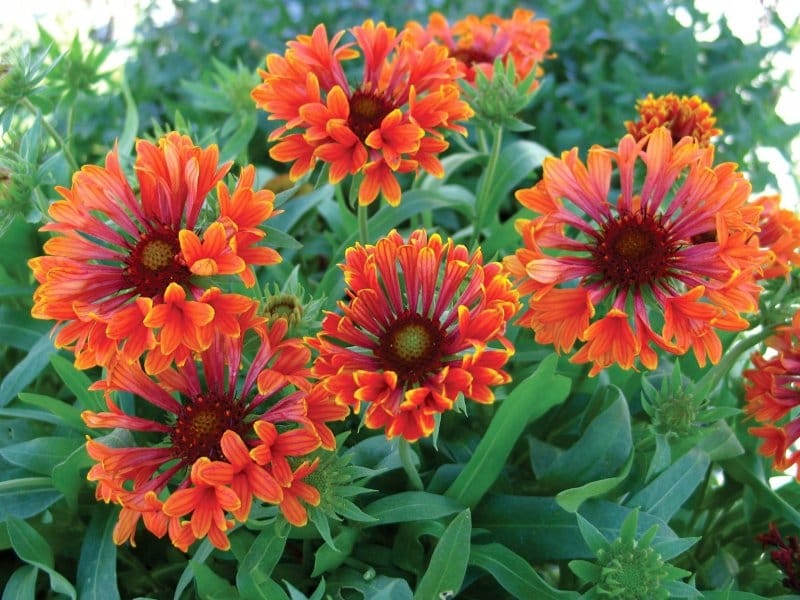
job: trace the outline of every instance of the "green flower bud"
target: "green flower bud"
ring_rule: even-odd
[[[462,86],[465,98],[475,112],[475,118],[490,125],[500,125],[512,131],[524,131],[533,128],[516,117],[531,101],[538,87],[535,81],[536,69],[532,69],[530,74],[525,79],[518,81],[513,61],[509,56],[508,64],[504,65],[499,57],[495,62],[491,79],[478,69],[473,86],[466,84]]]
[[[593,584],[589,597],[604,597],[622,600],[662,600],[671,597],[674,592],[696,592],[693,585],[679,580],[692,574],[670,564],[662,557],[659,543],[654,541],[658,530],[658,525],[654,525],[636,539],[639,509],[635,509],[623,520],[618,538],[609,542],[594,525],[578,514],[578,524],[584,539],[596,556],[596,562],[576,560],[570,562],[569,567],[582,581]]]
[[[17,215],[26,218],[34,211],[33,194],[38,183],[36,165],[31,164],[15,153],[5,150],[0,155],[0,236],[11,223]]]
[[[317,318],[324,299],[307,300],[305,291],[298,281],[298,268],[296,267],[282,287],[275,285],[273,289],[265,288],[262,303],[262,314],[272,323],[279,319],[286,319],[291,335],[301,335],[314,331],[318,325]]]
[[[651,418],[651,426],[655,433],[667,436],[685,437],[695,432],[698,425],[707,421],[705,412],[708,407],[708,400],[706,396],[695,394],[693,383],[684,379],[681,374],[679,363],[676,363],[671,376],[662,378],[660,390],[657,390],[647,378],[643,378],[642,390],[643,388],[642,404],[645,411]]]
[[[27,51],[22,51],[17,54],[7,54],[0,62],[0,115],[26,98],[30,97],[33,92],[52,67],[46,67],[42,64],[47,55],[46,51],[32,58]]]

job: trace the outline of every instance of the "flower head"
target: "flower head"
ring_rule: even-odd
[[[270,156],[277,161],[294,163],[289,174],[296,180],[321,161],[329,165],[329,180],[335,184],[351,174],[361,177],[357,200],[363,205],[373,202],[380,192],[393,206],[400,202],[399,174],[424,170],[441,177],[444,169],[436,156],[449,146],[443,137],[448,130],[465,133],[459,122],[473,115],[468,105],[460,100],[455,61],[448,57],[445,49],[434,44],[419,48],[403,43],[394,28],[369,20],[349,30],[356,41],[339,45],[345,33],[341,31],[329,38],[324,25],[318,25],[312,35],[302,35],[289,43],[285,55],[269,54],[266,60],[267,69],[258,71],[264,81],[251,92],[258,106],[269,113],[269,119],[283,123],[269,137],[279,142],[270,149]],[[352,85],[346,75],[344,63],[362,54],[364,65],[361,79]]]
[[[792,418],[791,411],[800,405],[800,311],[796,311],[791,325],[780,327],[766,343],[769,349],[768,354],[755,353],[752,357],[753,369],[744,370],[746,410],[760,425],[749,429],[750,433],[763,440],[759,450],[763,456],[772,457],[775,469],[784,471],[800,463],[800,451],[793,448],[800,435],[800,418]],[[800,481],[800,471],[797,476]]]
[[[638,140],[645,137],[659,127],[666,127],[670,132],[675,145],[683,136],[690,136],[694,138],[700,147],[708,146],[712,138],[721,134],[722,130],[715,127],[716,119],[713,115],[713,110],[710,105],[697,95],[680,97],[673,93],[655,97],[651,94],[637,101],[636,108],[639,114],[639,121],[626,121],[625,125],[628,132]]]
[[[64,199],[54,202],[48,211],[53,221],[41,229],[56,234],[44,244],[45,255],[28,261],[39,284],[34,296],[33,316],[64,324],[55,339],[56,346],[73,349],[78,367],[109,366],[118,355],[134,361],[147,351],[158,351],[164,360],[184,360],[189,352],[206,350],[216,330],[239,336],[235,317],[246,310],[250,302],[243,296],[225,293],[202,282],[210,276],[238,275],[249,287],[254,284],[253,266],[280,262],[278,252],[257,244],[267,235],[258,225],[273,214],[273,192],[253,190],[255,170],[251,165],[244,168],[232,194],[222,181],[231,163],[219,165],[217,147],[199,148],[187,137],[173,132],[160,139],[156,145],[142,139],[136,144],[138,193],[134,192],[120,166],[117,149],[108,154],[104,167],[89,165],[73,176],[72,188],[56,188]],[[215,187],[218,200],[217,218],[206,225],[199,218]]]
[[[616,150],[592,146],[586,165],[578,159],[577,149],[545,159],[543,179],[532,188],[518,191],[515,197],[538,216],[516,221],[524,246],[505,259],[505,266],[518,282],[520,293],[531,294],[529,307],[519,322],[534,329],[537,343],[553,343],[559,352],[569,352],[580,341],[580,347],[571,361],[592,364],[591,375],[613,364],[630,369],[638,359],[646,368],[656,368],[657,358],[654,346],[678,355],[692,349],[700,365],[718,361],[723,347],[715,330],[742,330],[749,324],[739,313],[756,310],[760,288],[753,283],[765,258],[755,235],[757,215],[743,209],[751,186],[732,164],[713,165],[713,148],[701,148],[689,137],[674,145],[669,131],[662,127],[638,142],[628,134]],[[614,163],[618,170],[620,192],[610,190]]]
[[[596,556],[596,563],[576,559],[569,563],[569,567],[583,581],[594,585],[590,593],[597,597],[604,597],[637,600],[654,599],[665,599],[677,596],[685,596],[687,592],[695,592],[694,587],[679,581],[692,573],[665,562],[675,554],[674,547],[655,541],[659,525],[654,525],[637,539],[637,531],[639,508],[630,512],[622,523],[619,536],[610,543],[596,527],[578,514],[578,525],[584,540]]]
[[[542,72],[538,64],[547,57],[550,46],[550,29],[548,20],[533,19],[535,12],[517,7],[509,20],[493,14],[483,16],[469,15],[451,25],[441,13],[435,12],[431,14],[426,26],[413,21],[406,25],[405,38],[420,47],[433,41],[446,47],[450,55],[457,60],[459,70],[470,84],[475,82],[477,72],[482,72],[487,78],[492,79],[495,60],[500,58],[504,65],[513,60],[518,82],[524,80],[533,72],[538,75]],[[531,89],[539,84],[533,80]]]
[[[466,248],[434,234],[429,238],[424,230],[416,230],[405,240],[394,230],[372,246],[357,245],[347,250],[343,267],[349,301],[338,303],[342,314],[327,313],[320,333],[310,343],[319,353],[312,372],[338,401],[358,411],[362,402],[366,407],[364,422],[369,428],[384,428],[388,438],[400,435],[412,441],[432,434],[436,415],[452,408],[459,395],[485,404],[495,400],[491,387],[509,382],[509,376],[501,369],[513,352],[504,335],[507,322],[519,308],[517,296],[499,263],[483,264],[480,250],[470,255]]]
[[[782,207],[780,195],[775,194],[759,196],[751,201],[751,205],[762,208],[759,219],[759,242],[762,248],[768,249],[769,255],[769,260],[762,275],[764,279],[783,277],[788,277],[792,268],[800,267],[800,218],[796,212]]]
[[[765,549],[769,546],[776,548],[769,553],[771,560],[785,575],[782,583],[786,588],[800,593],[800,541],[797,536],[791,535],[783,537],[774,523],[770,523],[768,532],[764,534],[759,534],[756,538]]]
[[[89,472],[89,479],[98,482],[97,498],[122,505],[117,543],[132,539],[140,517],[148,530],[159,536],[168,532],[174,544],[184,549],[195,540],[208,537],[217,548],[228,548],[227,533],[235,520],[246,521],[254,499],[277,505],[286,501],[284,492],[297,495],[296,484],[286,458],[301,460],[322,445],[317,429],[330,433],[325,422],[344,418],[343,413],[315,410],[309,416],[307,400],[309,389],[307,362],[311,353],[300,340],[286,337],[286,321],[279,321],[270,327],[255,315],[255,305],[239,318],[243,333],[235,338],[216,332],[207,348],[179,369],[166,368],[156,376],[148,376],[137,361],[119,361],[110,368],[107,379],[94,386],[105,390],[108,412],[85,411],[81,416],[90,428],[131,430],[143,444],[125,447],[109,446],[96,439],[86,443],[90,456],[97,462]],[[129,392],[150,407],[136,416],[123,410],[112,398],[115,391]],[[259,350],[247,364],[242,357],[245,335],[257,338]]]

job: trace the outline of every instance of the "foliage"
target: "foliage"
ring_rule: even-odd
[[[173,129],[190,135],[198,145],[218,144],[222,161],[256,165],[258,186],[270,186],[289,168],[269,157],[267,137],[276,126],[249,98],[267,53],[282,53],[288,41],[324,22],[331,33],[373,18],[400,28],[437,10],[452,20],[485,12],[485,3],[466,0],[395,2],[202,2],[175,0],[176,17],[159,25],[145,9],[124,67],[106,70],[111,41],[60,40],[46,31],[0,58],[0,463],[0,581],[6,581],[3,597],[349,599],[657,597],[753,598],[784,594],[781,575],[756,537],[777,522],[788,537],[800,531],[800,488],[794,480],[777,487],[745,413],[743,372],[751,352],[793,317],[800,295],[797,265],[785,279],[768,280],[746,332],[722,332],[723,356],[717,365],[700,366],[693,357],[662,356],[658,370],[638,372],[611,365],[596,376],[535,340],[530,328],[511,323],[505,333],[515,352],[506,367],[511,382],[495,388],[495,404],[458,401],[438,418],[434,434],[411,444],[368,428],[357,414],[336,425],[337,453],[320,453],[320,466],[310,479],[323,495],[304,526],[290,526],[275,506],[261,505],[229,532],[230,551],[219,551],[206,539],[184,553],[164,539],[140,531],[135,546],[111,541],[120,510],[95,499],[95,483],[85,480],[92,461],[85,451],[88,428],[81,412],[107,410],[103,393],[90,387],[107,373],[100,367],[77,370],[70,352],[53,346],[51,324],[31,317],[36,282],[26,261],[41,254],[48,235],[39,231],[57,186],[68,186],[81,165],[99,164],[116,143],[125,172],[131,173],[136,138],[152,140]],[[404,193],[398,208],[382,202],[356,209],[345,182],[331,185],[319,169],[287,189],[275,187],[277,215],[263,228],[284,262],[258,269],[257,296],[279,315],[291,313],[297,336],[315,336],[328,312],[349,299],[340,269],[347,249],[364,240],[365,223],[372,242],[392,230],[428,229],[482,250],[486,260],[502,260],[520,246],[514,220],[531,215],[514,199],[514,191],[539,182],[545,158],[577,146],[582,158],[593,144],[616,147],[638,99],[649,93],[697,94],[711,103],[724,134],[717,142],[715,163],[733,161],[745,171],[756,193],[776,183],[755,148],[776,148],[785,158],[800,126],[783,123],[773,109],[787,76],[772,69],[775,55],[796,43],[797,24],[773,47],[742,43],[723,22],[712,23],[689,2],[543,0],[530,8],[549,20],[553,44],[538,89],[528,98],[528,81],[512,85],[513,65],[494,64],[494,84],[482,76],[473,104],[484,88],[484,119],[469,123],[467,136],[450,136],[441,179],[428,174],[402,178]],[[643,596],[626,596],[623,589],[631,556],[654,584]],[[133,444],[130,431],[117,429],[100,438],[111,448]],[[486,98],[499,88],[511,96],[508,115]],[[519,3],[495,1],[493,12],[508,16]],[[116,399],[124,411],[141,410],[131,394]],[[711,41],[700,41],[697,34],[716,26],[720,34]],[[692,27],[681,26],[675,12],[690,16]]]

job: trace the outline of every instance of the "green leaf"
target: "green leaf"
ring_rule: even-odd
[[[379,473],[394,470],[402,467],[402,463],[399,456],[399,442],[397,438],[389,440],[383,436],[371,436],[359,442],[344,452],[345,455],[352,455],[352,464],[372,469]]]
[[[420,491],[409,491],[395,494],[378,499],[365,507],[364,511],[377,520],[364,524],[365,527],[395,523],[435,519],[459,512],[464,509],[464,505],[454,499],[447,497]]]
[[[203,563],[190,560],[189,564],[194,574],[195,582],[198,595],[201,600],[232,600],[240,598],[236,588],[228,583],[225,579],[216,574],[212,569]]]
[[[568,513],[561,508],[553,497],[534,497],[503,495],[490,495],[474,511],[474,528],[490,530],[493,541],[503,544],[533,564],[555,560],[590,559],[595,556],[584,541],[578,527],[576,514]],[[629,508],[601,499],[589,499],[581,505],[581,515],[596,527],[607,540],[617,537],[623,521],[631,512]],[[640,534],[656,523],[659,527],[656,540],[678,539],[676,535],[663,520],[643,512],[639,516],[638,530]]]
[[[20,392],[18,396],[21,402],[46,410],[51,414],[59,418],[60,422],[74,429],[83,433],[89,431],[80,416],[81,410],[67,403],[52,397],[38,394]]]
[[[576,515],[578,527],[583,538],[593,554],[597,555],[598,552],[608,546],[608,541],[598,529],[594,525],[579,514]]]
[[[36,600],[36,583],[39,570],[35,566],[29,565],[24,565],[16,570],[8,580],[3,591],[2,600]]]
[[[760,504],[776,513],[797,527],[800,527],[800,513],[772,490],[769,485],[753,472],[747,462],[751,458],[746,455],[721,462],[727,476],[749,487]]]
[[[419,583],[414,595],[414,600],[424,600],[428,598],[453,597],[457,594],[461,587],[466,573],[472,527],[471,522],[471,515],[469,509],[465,509],[452,520],[437,543],[430,560],[428,568]]]
[[[704,590],[701,597],[705,600],[764,600],[764,596],[749,592],[736,590],[710,591]],[[791,596],[787,597],[783,597],[788,599],[792,597]]]
[[[428,520],[401,524],[397,529],[392,546],[392,563],[402,569],[421,576],[425,566],[425,550],[419,538],[425,535],[440,538],[444,532],[445,526],[440,520]]]
[[[659,542],[655,542],[651,545],[655,551],[659,553],[661,557],[664,561],[668,561],[686,551],[698,542],[702,538],[698,537],[693,537],[689,538],[681,538],[673,540],[664,540]]]
[[[502,149],[495,174],[494,180],[491,184],[490,198],[502,199],[525,178],[531,175],[533,171],[543,163],[544,159],[552,154],[548,149],[537,143],[529,140],[516,140]]]
[[[52,471],[52,480],[53,486],[63,494],[70,507],[76,507],[79,493],[81,488],[86,484],[86,479],[81,476],[81,471],[91,466],[94,462],[86,451],[84,442],[65,459],[54,467]]]
[[[626,505],[633,507],[638,506],[644,511],[668,521],[681,507],[703,480],[710,463],[709,455],[700,449],[694,449],[679,459],[657,477],[649,484],[626,501]]]
[[[112,539],[112,533],[117,520],[118,513],[114,507],[94,506],[93,514],[83,539],[77,570],[77,589],[81,600],[113,600],[121,598],[117,587],[117,574],[116,570],[117,556],[117,548]]]
[[[608,386],[603,392],[616,395],[608,406],[592,420],[578,439],[570,448],[557,454],[555,459],[544,464],[540,461],[535,461],[538,488],[547,491],[558,491],[580,486],[590,482],[616,475],[630,458],[632,453],[632,439],[630,417],[627,401],[620,390],[613,386]],[[539,446],[546,446],[543,442],[532,439],[531,451],[535,458]]]
[[[422,177],[422,181],[420,185],[420,189],[432,189],[441,186],[446,180],[454,175],[459,169],[480,158],[481,154],[477,152],[459,152],[444,156],[441,161],[445,176],[441,179],[427,173]]]
[[[352,569],[341,569],[328,580],[328,593],[333,597],[337,597],[334,592],[340,588],[354,589],[361,593],[365,600],[413,600],[413,594],[406,580],[401,578],[393,578],[382,575],[373,578],[365,579],[361,573]],[[339,592],[338,597],[343,597]]]
[[[633,461],[634,455],[632,452],[627,462],[618,476],[610,478],[594,481],[577,488],[568,489],[561,492],[556,496],[556,500],[561,507],[568,512],[576,512],[582,503],[587,499],[600,496],[609,492],[619,485],[629,475]]]
[[[271,523],[263,528],[253,542],[240,564],[236,577],[237,587],[244,598],[261,598],[265,582],[270,579],[273,570],[279,561],[283,553],[290,529],[288,523],[283,519],[276,519]]]
[[[77,369],[71,362],[59,355],[53,355],[50,359],[51,364],[65,385],[75,396],[80,405],[84,408],[96,412],[101,412],[109,410],[100,391],[89,391],[89,388],[93,383],[85,373]]]
[[[706,451],[712,461],[719,461],[729,459],[741,455],[745,452],[744,448],[737,438],[736,434],[725,421],[720,420],[706,428],[702,437],[696,442],[696,446],[701,449]]]
[[[125,74],[125,69],[121,73],[120,86],[125,102],[125,119],[122,131],[118,143],[119,152],[124,156],[129,156],[133,148],[136,135],[138,130],[139,118],[139,113],[134,99],[131,93]]]
[[[671,464],[671,447],[665,435],[661,434],[655,434],[655,451],[651,460],[645,479],[646,482],[649,482]]]
[[[35,421],[52,424],[57,426],[63,424],[59,418],[49,413],[39,410],[35,410],[20,408],[0,408],[0,418],[6,418],[12,420],[20,420],[30,424],[31,421]]]
[[[574,573],[584,582],[599,582],[602,571],[602,568],[596,563],[583,560],[573,560],[568,563],[570,570]]]
[[[322,600],[324,596],[326,586],[325,579],[321,577],[319,584],[310,597],[307,596],[295,588],[290,582],[283,580],[283,582],[289,592],[290,600]]]
[[[298,249],[303,247],[302,243],[287,233],[270,226],[261,226],[267,233],[267,237],[268,245],[273,248],[277,248]]]
[[[220,160],[235,160],[246,152],[247,147],[257,128],[258,122],[257,115],[253,112],[252,113],[240,114],[230,117],[234,121],[235,129],[231,135],[225,141],[220,150]]]
[[[0,323],[0,337],[4,342],[20,350],[29,351],[42,336],[42,332],[18,325],[10,323]],[[33,290],[27,288],[18,288],[14,289],[4,286],[0,293],[0,297],[16,295],[31,297]]]
[[[55,592],[65,594],[73,600],[77,597],[75,589],[71,583],[53,568],[54,562],[53,552],[44,537],[26,522],[10,515],[6,520],[9,535],[12,546],[18,557],[25,562],[47,573],[50,580],[50,588]]]
[[[173,598],[175,600],[179,600],[185,590],[195,578],[195,572],[191,563],[203,563],[213,552],[214,548],[208,539],[204,539],[194,553],[192,561],[187,565],[178,581]]]
[[[495,543],[481,545],[474,545],[470,548],[469,563],[488,572],[507,592],[516,598],[535,598],[545,600],[556,600],[574,598],[579,596],[576,592],[556,590],[546,583],[538,573],[527,561],[503,545]]]
[[[27,470],[44,475],[51,475],[54,467],[61,462],[78,448],[83,446],[84,440],[77,438],[55,437],[42,437],[0,448],[0,456],[10,463],[21,467]]]
[[[0,384],[0,407],[6,406],[20,392],[39,375],[47,365],[51,356],[56,352],[48,332],[42,335],[34,345],[24,359],[17,363],[5,376]]]
[[[333,571],[341,565],[351,554],[359,535],[359,529],[352,527],[345,527],[334,537],[334,548],[325,542],[315,553],[314,568],[312,572],[312,577],[317,577],[323,573]]]
[[[0,522],[14,516],[21,519],[30,517],[39,513],[54,503],[62,497],[61,493],[53,487],[52,480],[48,477],[28,477],[8,480],[0,482]]]
[[[555,374],[558,357],[553,354],[543,361],[531,375],[518,384],[506,399],[502,401],[487,430],[466,466],[446,492],[446,495],[469,507],[475,507],[500,474],[516,442],[529,422],[536,420],[551,408],[563,402],[569,393],[570,381],[565,377]]]

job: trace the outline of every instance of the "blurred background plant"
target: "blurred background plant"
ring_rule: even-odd
[[[196,579],[199,597],[226,596],[242,559],[295,582],[302,573],[327,574],[327,588],[349,598],[353,589],[368,597],[400,590],[400,572],[422,574],[422,556],[437,557],[430,537],[459,540],[460,513],[446,530],[438,521],[406,523],[393,533],[402,568],[390,559],[381,528],[396,526],[389,504],[363,507],[367,514],[388,511],[376,527],[346,526],[311,553],[312,537],[291,538],[279,564],[289,533],[264,524],[272,538],[243,531],[232,539],[234,556],[213,556],[206,545],[191,560],[167,544],[143,536],[138,548],[110,546],[111,514],[95,501],[83,474],[89,463],[83,451],[85,429],[77,414],[99,402],[86,388],[97,373],[80,374],[49,342],[49,325],[29,317],[34,283],[25,262],[40,253],[45,236],[37,232],[55,185],[67,186],[78,165],[98,163],[116,142],[123,164],[130,164],[135,137],[153,138],[171,127],[190,134],[198,144],[218,143],[222,159],[257,164],[260,183],[286,172],[286,166],[269,160],[266,139],[273,126],[249,98],[268,52],[283,52],[285,42],[323,22],[331,33],[373,18],[399,28],[412,18],[424,23],[433,9],[453,19],[487,12],[487,3],[472,0],[283,2],[231,0],[225,2],[177,1],[137,3],[138,11],[63,34],[54,23],[25,34],[10,33],[0,63],[0,399],[0,581],[9,581],[5,595],[32,585],[69,595],[104,592],[85,583],[90,572],[117,574],[121,597],[180,595]],[[595,393],[570,365],[574,393],[569,402],[543,416],[526,436],[536,483],[514,482],[513,474],[527,458],[522,451],[492,496],[475,513],[476,526],[497,526],[505,550],[489,543],[475,548],[469,564],[482,566],[513,596],[515,581],[500,564],[517,565],[519,556],[540,567],[545,581],[578,590],[581,581],[565,567],[567,561],[593,558],[602,544],[619,537],[625,515],[605,501],[591,500],[579,526],[571,512],[561,511],[555,521],[572,535],[550,535],[557,495],[602,480],[607,492],[637,472],[647,484],[633,496],[643,508],[638,531],[651,541],[653,524],[666,522],[654,545],[680,569],[693,572],[698,589],[743,589],[768,596],[781,593],[780,579],[755,538],[777,517],[788,535],[800,530],[800,487],[792,485],[772,493],[754,441],[737,420],[741,381],[726,380],[712,407],[692,387],[690,424],[681,422],[678,436],[662,401],[665,393],[684,394],[680,370],[655,373],[642,400],[637,395],[639,375],[612,379],[631,400],[631,414],[613,394]],[[544,0],[521,3],[550,21],[553,56],[543,63],[545,73],[534,99],[516,116],[534,131],[508,131],[502,165],[506,184],[495,190],[499,227],[483,248],[487,257],[502,253],[518,212],[511,191],[538,180],[541,157],[577,146],[583,155],[592,144],[614,146],[624,132],[623,122],[636,118],[635,102],[648,94],[698,95],[711,103],[724,134],[717,142],[717,162],[738,162],[757,191],[775,189],[792,205],[797,197],[800,119],[789,123],[775,110],[790,81],[788,56],[797,56],[800,24],[765,2],[759,9],[755,41],[742,41],[718,13],[711,15],[687,0]],[[287,211],[270,224],[285,259],[261,288],[292,282],[299,297],[310,291],[314,317],[323,301],[314,291],[327,291],[326,309],[337,299],[333,264],[351,239],[356,217],[343,210],[333,187],[321,185],[313,191],[275,190]],[[352,468],[384,493],[402,492],[389,472],[399,467],[398,448],[353,435]],[[452,462],[464,462],[477,445],[491,414],[478,410],[469,426],[442,441],[438,451]],[[468,147],[459,162],[450,162],[446,182],[457,199],[480,186],[480,149]],[[467,238],[464,212],[441,201],[431,224]],[[524,335],[517,335],[517,353],[526,369],[547,354]],[[594,468],[594,445],[613,430],[603,469]],[[444,500],[423,512],[432,519],[456,514],[456,506]],[[473,576],[474,587],[463,596],[479,598],[498,590]],[[509,16],[519,2],[496,0],[490,11]],[[434,472],[429,492],[446,488],[446,470]],[[797,295],[797,281],[789,281],[774,294]],[[658,494],[679,484],[684,490],[662,502]],[[632,543],[636,521],[628,521],[622,540]],[[582,580],[593,580],[599,566],[576,572]],[[557,464],[586,469],[564,476]],[[377,578],[372,563],[393,565]],[[578,533],[589,531],[596,539],[586,545]],[[563,546],[550,553],[540,538]],[[649,457],[634,460],[633,443]],[[248,550],[253,543],[264,555],[254,558]],[[115,41],[124,24],[131,34]],[[423,180],[421,190],[432,190],[435,183]],[[268,543],[272,539],[282,540],[279,551]],[[680,438],[670,451],[667,437]],[[425,444],[423,456],[437,451]],[[536,148],[518,143],[535,139]]]

